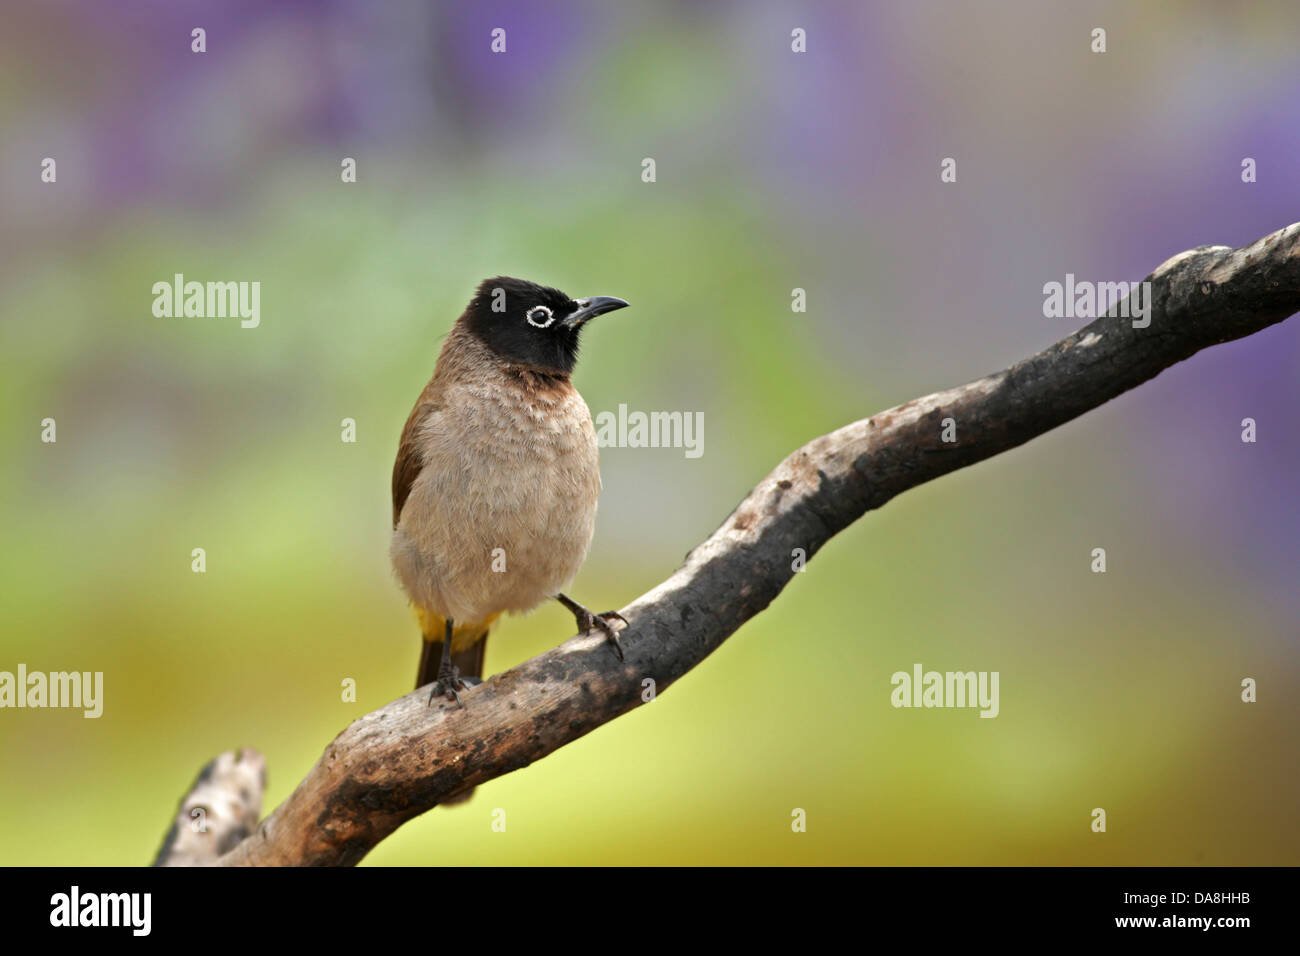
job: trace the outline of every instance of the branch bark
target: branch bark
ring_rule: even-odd
[[[620,611],[630,624],[621,636],[627,661],[620,663],[600,635],[577,637],[462,694],[465,709],[426,705],[427,691],[415,691],[358,720],[338,735],[300,785],[251,835],[217,861],[221,865],[352,865],[404,822],[464,790],[526,766],[641,704],[644,679],[652,679],[658,694],[696,665],[777,596],[792,576],[792,549],[802,548],[809,558],[837,532],[905,490],[1027,442],[1138,385],[1204,348],[1252,334],[1300,310],[1300,224],[1291,225],[1240,249],[1202,247],[1174,256],[1150,274],[1150,326],[1137,329],[1117,308],[1039,353],[991,376],[897,406],[813,440],[790,455],[753,489],[715,533],[691,552],[670,578]],[[956,419],[958,442],[942,442],[942,418]]]
[[[181,803],[154,862],[153,866],[207,866],[237,846],[252,833],[260,817],[265,781],[265,760],[259,752],[250,749],[223,752],[203,768]]]

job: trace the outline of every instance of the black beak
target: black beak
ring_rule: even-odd
[[[619,298],[607,296],[595,296],[589,298],[577,300],[578,308],[563,319],[560,324],[567,329],[577,329],[591,319],[599,315],[627,307],[629,303]]]

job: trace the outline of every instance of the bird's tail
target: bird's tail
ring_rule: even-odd
[[[487,634],[496,615],[484,622],[467,625],[454,625],[452,644],[453,650],[451,660],[462,678],[483,678]],[[416,684],[417,689],[438,680],[445,637],[446,620],[416,607],[415,612],[423,635],[422,648]],[[468,801],[475,791],[474,787],[441,801],[440,806],[450,806]]]
[[[481,634],[469,648],[457,652],[453,650],[452,663],[458,670],[461,677],[482,678],[488,629],[484,628]],[[422,650],[415,688],[420,688],[437,680],[443,651],[443,639],[432,640],[427,637],[422,642]],[[453,649],[459,641],[458,637],[453,639]]]

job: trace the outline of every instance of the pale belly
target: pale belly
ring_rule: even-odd
[[[575,389],[548,401],[527,402],[495,391],[463,386],[445,408],[431,415],[422,427],[423,444],[429,448],[423,469],[413,484],[393,536],[390,553],[400,581],[415,604],[442,617],[465,623],[482,621],[500,612],[526,612],[568,587],[584,561],[592,537],[600,485],[597,444],[588,409]]]

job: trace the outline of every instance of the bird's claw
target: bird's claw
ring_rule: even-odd
[[[458,668],[452,666],[449,671],[440,672],[439,678],[432,686],[427,706],[431,706],[436,697],[443,696],[454,701],[459,708],[463,708],[464,704],[459,695],[458,691],[467,689],[482,683],[481,679],[471,677],[461,678]]]
[[[623,627],[627,627],[629,622],[618,611],[608,611],[601,614],[595,614],[585,610],[577,615],[577,624],[582,633],[588,633],[595,629],[602,630],[608,642],[612,644],[620,662],[625,660],[624,652],[618,636],[618,630],[612,624],[610,619],[615,619],[621,622]]]

